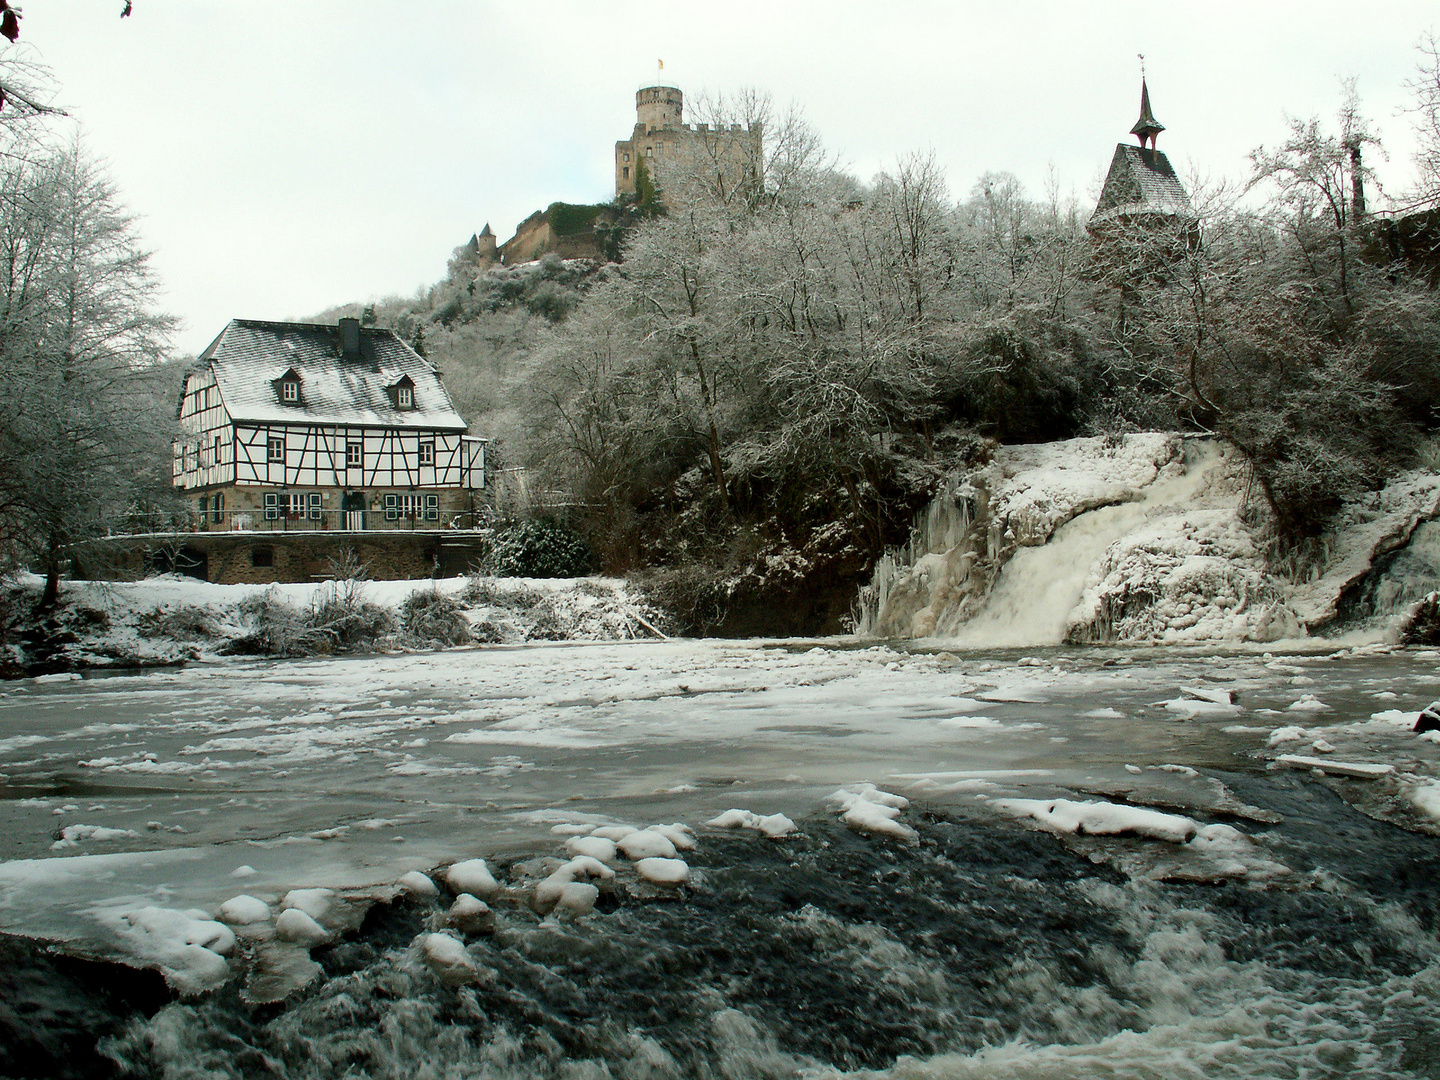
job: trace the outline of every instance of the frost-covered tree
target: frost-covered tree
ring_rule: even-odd
[[[122,208],[113,184],[76,145],[60,151],[34,151],[0,168],[0,531],[0,555],[11,565],[34,563],[46,573],[45,603],[54,602],[65,546],[119,524],[141,490],[169,478],[155,476],[171,433],[157,422],[150,379],[167,348],[172,321],[154,311],[155,280],[130,216]]]
[[[1414,97],[1410,111],[1416,136],[1416,187],[1409,200],[1413,205],[1429,207],[1440,206],[1440,41],[1433,32],[1422,37],[1417,47],[1419,58],[1415,75],[1407,84]]]
[[[1288,138],[1276,150],[1257,149],[1248,191],[1268,194],[1265,203],[1243,207],[1223,187],[1195,192],[1195,219],[1185,228],[1144,227],[1107,243],[1102,271],[1122,316],[1110,322],[1105,345],[1150,372],[1153,394],[1170,396],[1181,422],[1212,432],[1238,448],[1250,465],[1257,512],[1286,558],[1312,547],[1344,500],[1377,485],[1408,462],[1418,435],[1436,419],[1421,404],[1437,384],[1437,297],[1432,289],[1365,253],[1366,228],[1358,183],[1367,176],[1356,148],[1374,144],[1349,93],[1335,125],[1293,120]]]

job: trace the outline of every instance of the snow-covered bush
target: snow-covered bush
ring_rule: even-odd
[[[571,529],[553,520],[535,520],[518,523],[498,532],[486,561],[485,570],[496,576],[509,576],[547,578],[583,576],[591,571],[594,561],[592,552],[583,537]]]
[[[461,604],[454,598],[432,588],[411,593],[400,606],[400,622],[402,634],[412,643],[423,645],[460,645],[472,640],[471,628],[464,616]]]
[[[680,632],[702,635],[724,622],[729,610],[734,582],[720,578],[713,573],[694,565],[681,568],[663,568],[647,572],[636,580],[646,601],[655,608],[668,614],[669,620]]]
[[[1414,604],[1403,620],[1400,629],[1400,641],[1405,644],[1434,646],[1440,643],[1440,591],[1433,591]]]
[[[274,588],[247,598],[236,605],[236,612],[250,633],[231,642],[225,652],[288,656],[302,656],[371,647],[394,628],[394,618],[391,611],[365,600],[358,581],[329,582],[315,593],[309,605],[303,608],[289,602]]]
[[[215,636],[217,630],[215,620],[210,612],[204,608],[189,604],[173,607],[159,606],[136,616],[136,628],[142,636],[150,638],[166,638],[179,641],[204,640]]]
[[[314,632],[331,642],[332,648],[351,649],[372,646],[394,628],[394,617],[391,611],[364,598],[362,581],[356,579],[330,581],[318,590],[312,599],[309,614],[310,624]]]

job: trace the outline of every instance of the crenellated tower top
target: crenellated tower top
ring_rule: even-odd
[[[668,86],[650,86],[638,90],[636,94],[637,124],[647,131],[681,126],[683,106],[683,93],[679,88]]]

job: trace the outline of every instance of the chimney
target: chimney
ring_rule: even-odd
[[[360,351],[360,324],[358,318],[348,317],[339,319],[338,325],[340,334],[341,352],[345,358],[358,358]]]
[[[1360,143],[1356,141],[1349,146],[1350,163],[1352,187],[1352,220],[1357,223],[1365,218],[1367,212],[1365,199],[1364,188],[1362,156]]]

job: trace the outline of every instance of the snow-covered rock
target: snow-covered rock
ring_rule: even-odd
[[[446,933],[427,933],[416,940],[424,961],[440,980],[448,985],[459,985],[474,980],[478,972],[478,966],[467,951],[464,942]]]
[[[912,828],[897,820],[909,803],[904,797],[880,790],[872,784],[864,784],[852,789],[839,789],[826,799],[838,813],[845,824],[858,831],[891,836],[909,840],[919,835]]]
[[[680,886],[689,878],[689,866],[682,860],[677,858],[647,857],[636,862],[635,869],[640,878],[655,884],[666,886]]]
[[[568,854],[589,856],[603,862],[608,862],[615,859],[618,847],[614,841],[596,836],[574,836],[566,841],[565,849]]]
[[[454,901],[447,913],[446,918],[451,925],[465,933],[476,933],[488,931],[494,928],[494,916],[490,907],[483,901],[468,893],[461,893]]]
[[[472,859],[453,864],[445,872],[445,881],[458,893],[469,893],[485,900],[492,899],[499,891],[499,884],[491,873],[484,859]]]
[[[635,861],[654,857],[672,859],[677,856],[677,850],[672,841],[661,832],[646,829],[633,832],[619,840],[616,845],[620,853],[628,859]]]
[[[217,988],[229,978],[230,970],[225,957],[235,948],[236,936],[230,928],[199,911],[180,911],[152,906],[140,908],[102,911],[97,913],[101,923],[115,932],[122,947],[141,964],[157,968],[171,987],[181,994],[197,994]]]
[[[715,828],[748,828],[758,831],[766,837],[777,838],[788,835],[796,830],[795,822],[784,814],[760,815],[748,810],[740,809],[731,809],[704,823],[708,826]]]
[[[656,824],[648,827],[649,831],[656,832],[668,839],[678,851],[687,851],[692,850],[697,846],[694,831],[688,826],[682,823],[672,823],[670,824]]]
[[[253,896],[243,894],[231,898],[222,904],[218,914],[221,921],[233,926],[242,926],[261,923],[268,923],[272,917],[269,905]]]
[[[1052,832],[1082,835],[1132,835],[1184,844],[1196,836],[1200,826],[1190,818],[1142,808],[1100,801],[1080,802],[1062,799],[1041,800],[1019,799],[997,799],[991,805],[1016,816],[1029,818]]]
[[[330,912],[335,902],[335,892],[327,888],[303,888],[290,890],[282,899],[281,906],[282,911],[297,910],[318,921],[323,921]]]
[[[282,940],[306,946],[322,943],[330,937],[329,933],[315,918],[305,911],[297,907],[282,911],[275,919],[276,936]]]
[[[593,910],[600,894],[600,888],[583,879],[593,878],[608,881],[615,877],[615,871],[597,859],[583,855],[578,855],[556,869],[546,878],[537,884],[532,899],[532,907],[541,914],[548,914],[558,909],[570,915],[584,915]]]
[[[411,871],[403,874],[397,883],[404,892],[420,898],[432,898],[438,896],[439,890],[431,878],[418,871]]]

